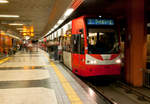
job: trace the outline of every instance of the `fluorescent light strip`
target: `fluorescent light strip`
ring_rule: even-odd
[[[61,20],[61,19],[56,23],[60,24],[63,23],[64,20]]]
[[[20,25],[21,26],[25,24],[17,23],[11,23],[8,25]]]
[[[42,38],[47,35],[52,31],[56,29],[61,23],[63,23],[66,18],[70,15],[71,15],[74,10],[73,8],[68,8],[70,9],[67,9],[63,16],[64,16],[64,19],[60,19],[54,27],[46,34],[42,37]]]
[[[54,27],[55,30],[58,26],[57,23]]]
[[[10,3],[6,0],[0,0],[0,3]]]
[[[71,8],[67,9],[67,10],[64,14],[64,16],[68,16],[72,14],[71,13],[75,10],[72,8]]]
[[[0,17],[7,18],[19,18],[21,16],[17,15],[0,15]]]

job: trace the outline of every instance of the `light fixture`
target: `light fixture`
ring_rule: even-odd
[[[64,16],[68,16],[72,14],[71,13],[75,10],[73,8],[69,8],[69,10],[68,8],[64,14]]]
[[[19,23],[11,23],[8,25],[17,25],[21,26],[25,24]]]
[[[23,26],[23,34],[21,35],[26,36],[27,36],[27,30],[26,26]]]
[[[116,63],[120,64],[121,63],[121,59],[117,59],[116,62]]]
[[[31,31],[30,36],[33,37],[34,35],[34,27],[32,25],[30,28],[30,33]]]
[[[54,27],[55,30],[58,26],[57,23]]]
[[[103,17],[101,16],[100,14],[99,18]]]
[[[56,23],[60,24],[63,23],[64,20],[61,20],[61,19]]]
[[[54,31],[54,28],[52,28],[51,31]]]
[[[52,31],[51,30],[46,34],[50,34]]]
[[[6,0],[0,0],[0,3],[10,3]]]
[[[1,13],[0,17],[5,18],[19,18],[21,16],[17,15],[2,15]]]
[[[71,13],[75,10],[72,8],[68,8],[70,9],[67,9],[63,16],[52,29],[46,34],[42,37],[42,38],[47,35],[53,31],[62,23],[63,23],[66,18],[70,15],[71,15]],[[63,19],[62,20],[62,18],[63,18]]]

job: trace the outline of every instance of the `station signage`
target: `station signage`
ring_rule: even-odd
[[[110,19],[87,19],[87,25],[109,25],[110,26],[114,25],[114,20]]]

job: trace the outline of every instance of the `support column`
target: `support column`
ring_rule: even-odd
[[[146,34],[144,32],[144,0],[128,0],[128,3],[127,8],[128,6],[127,14],[128,28],[127,26],[128,31],[126,39],[125,50],[125,61],[126,79],[127,82],[136,87],[140,87],[143,86],[143,69],[147,68],[146,67]]]

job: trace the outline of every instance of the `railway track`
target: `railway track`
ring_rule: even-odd
[[[150,104],[150,97],[145,95],[133,88],[119,81],[117,81],[113,83],[112,83],[109,85],[105,85],[101,86],[101,85],[99,86],[95,85],[92,83],[85,80],[83,80],[84,82],[98,93],[101,95],[105,96],[107,98],[112,102],[114,103],[112,104]]]
[[[89,84],[87,85],[90,87],[97,93],[101,96],[102,96],[107,100],[108,100],[110,104],[118,104],[114,99],[110,99],[110,98],[104,95],[104,91],[99,89],[95,86],[94,86],[90,83],[86,81],[83,81],[87,83],[85,84]]]
[[[102,97],[107,100],[108,104],[150,104],[150,97],[145,95],[144,95],[135,89],[119,81],[111,82],[110,83],[105,85],[106,84],[102,85],[97,85],[97,83],[104,83],[103,79],[99,81],[96,81],[95,78],[92,82],[94,81],[94,83],[91,83],[91,79],[89,77],[90,81],[85,78],[77,77],[85,83],[92,89],[101,97]],[[64,64],[60,64],[70,73],[72,73],[71,70],[69,70]],[[98,79],[97,77],[96,79]]]
[[[137,96],[139,100],[147,101],[150,102],[150,96],[148,96],[142,93],[135,88],[131,87],[128,85],[127,85],[120,81],[117,81],[116,84],[120,87],[126,90],[127,93],[131,93],[136,95]]]

